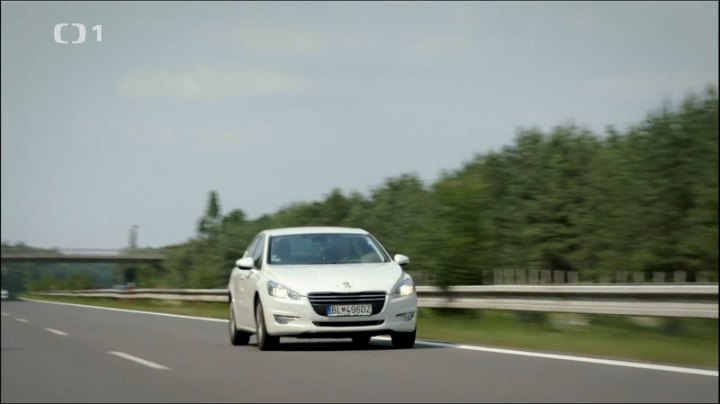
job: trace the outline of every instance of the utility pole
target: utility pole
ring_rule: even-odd
[[[136,267],[132,264],[121,264],[122,271],[123,281],[128,287],[132,287],[134,288],[136,276]],[[129,245],[128,249],[131,255],[137,248],[137,230],[139,226],[134,224],[130,227],[129,236]]]
[[[140,227],[137,225],[132,225],[130,229],[129,236],[129,250],[133,250],[137,249],[137,229]]]

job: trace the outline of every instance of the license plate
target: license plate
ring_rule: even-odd
[[[326,316],[367,316],[371,315],[372,311],[372,305],[368,304],[366,305],[332,305],[326,306]]]

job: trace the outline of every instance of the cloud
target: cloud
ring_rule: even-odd
[[[236,147],[241,147],[249,150],[269,147],[274,142],[272,127],[267,124],[249,124],[241,126],[242,128],[225,129],[221,128],[210,128],[203,135],[203,145],[213,149],[219,149],[227,151],[236,150]]]
[[[306,90],[312,87],[307,83],[283,73],[264,70],[219,70],[207,67],[200,67],[195,69],[180,71],[138,71],[128,74],[119,84],[119,93],[124,96],[134,98],[144,98],[167,97],[186,100],[213,99],[232,97],[267,95]]]
[[[316,54],[324,50],[329,46],[327,33],[324,35],[319,32],[314,31],[305,27],[289,26],[277,26],[273,27],[261,25],[254,23],[246,23],[239,27],[235,34],[241,47],[246,50],[261,53],[280,54],[301,55]]]
[[[642,73],[634,73],[598,78],[587,83],[586,87],[588,91],[596,95],[626,100],[643,99],[648,97],[667,96],[671,94],[682,94],[690,92],[702,92],[707,85],[718,86],[717,75],[713,78],[711,73],[702,74],[696,71],[685,71],[674,73],[654,73],[650,72]]]
[[[437,33],[439,34],[428,35],[419,39],[419,40],[414,47],[414,51],[421,53],[434,55],[438,54],[447,53],[461,52],[469,49],[470,43],[466,37],[457,34],[453,34]]]
[[[409,49],[417,53],[433,56],[445,53],[457,53],[469,51],[476,40],[473,38],[477,35],[478,27],[486,25],[485,19],[481,13],[479,8],[463,3],[458,3],[454,7],[443,22],[443,27],[446,27],[444,32],[435,31],[418,35],[413,46]]]
[[[361,53],[369,51],[402,52],[430,55],[463,51],[469,48],[470,42],[466,34],[440,32],[427,34],[410,32],[400,35],[394,31],[381,28],[375,31],[359,30],[352,26],[338,27],[317,25],[313,26],[287,25],[246,23],[232,30],[232,34],[237,40],[240,48],[247,52],[283,56],[314,56],[331,54],[332,52],[349,50]]]

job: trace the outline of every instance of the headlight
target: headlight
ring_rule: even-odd
[[[395,289],[393,293],[393,297],[402,297],[412,295],[415,291],[414,283],[410,277],[406,277]]]
[[[268,289],[268,293],[272,296],[279,298],[288,298],[294,300],[300,300],[300,295],[296,292],[279,283],[272,281],[268,281],[267,284]]]

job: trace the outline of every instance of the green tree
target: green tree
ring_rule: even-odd
[[[213,191],[209,194],[207,208],[198,222],[198,237],[169,249],[165,271],[148,272],[156,281],[183,287],[224,287],[230,268],[257,232],[267,228],[299,226],[345,226],[366,228],[384,244],[391,254],[402,253],[411,257],[410,273],[427,275],[441,286],[489,282],[485,275],[494,269],[542,269],[579,271],[582,280],[612,277],[616,271],[689,271],[692,277],[698,271],[716,271],[718,264],[718,90],[713,88],[700,95],[690,96],[676,109],[667,104],[624,133],[611,128],[602,137],[572,125],[559,126],[546,134],[537,129],[520,129],[513,143],[497,151],[480,154],[457,170],[445,173],[428,187],[415,175],[406,174],[389,179],[366,195],[355,192],[348,195],[335,187],[319,201],[293,202],[272,213],[250,220],[239,208],[222,217],[218,195]]]
[[[198,222],[198,226],[197,227],[199,236],[203,238],[211,238],[217,235],[221,225],[222,218],[219,197],[216,191],[209,191],[208,198],[205,214]]]

